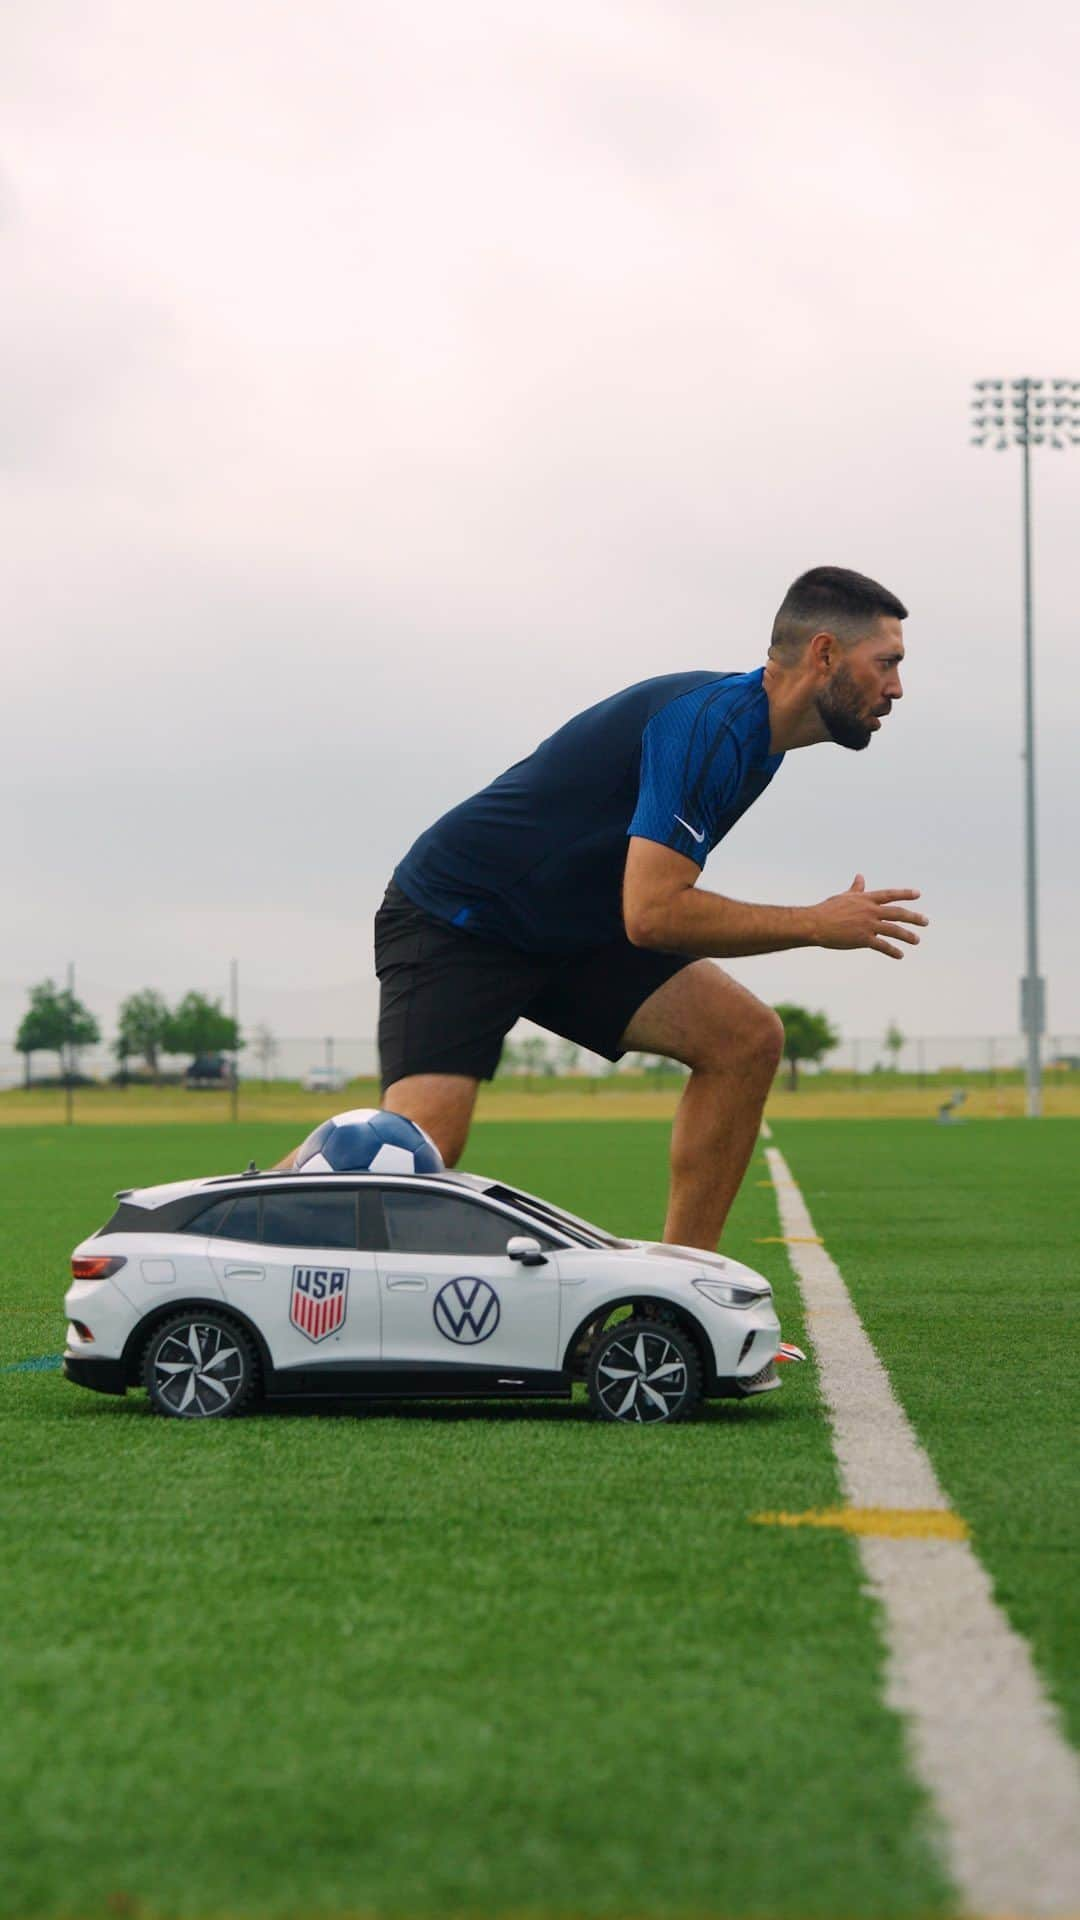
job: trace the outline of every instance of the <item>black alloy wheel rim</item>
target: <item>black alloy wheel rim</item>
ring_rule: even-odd
[[[193,1419],[223,1414],[234,1401],[244,1380],[244,1358],[229,1330],[215,1324],[195,1321],[166,1335],[154,1356],[151,1375],[157,1398],[170,1413]]]
[[[645,1424],[671,1419],[678,1411],[686,1395],[688,1384],[686,1361],[672,1342],[661,1333],[639,1331],[632,1339],[616,1339],[606,1346],[597,1363],[596,1385],[599,1398],[606,1412],[614,1419]]]

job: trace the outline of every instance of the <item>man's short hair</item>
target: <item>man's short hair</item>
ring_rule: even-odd
[[[801,575],[791,584],[776,615],[769,650],[772,656],[794,661],[814,632],[833,632],[842,643],[851,644],[866,636],[874,621],[882,614],[904,620],[909,612],[900,600],[876,581],[858,572],[835,566],[820,566]]]

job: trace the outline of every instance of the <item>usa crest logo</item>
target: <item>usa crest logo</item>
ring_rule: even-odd
[[[444,1337],[458,1344],[478,1344],[488,1339],[497,1328],[501,1314],[499,1299],[493,1287],[482,1278],[460,1277],[445,1284],[434,1298],[433,1311],[436,1326]]]
[[[317,1343],[340,1329],[346,1319],[349,1270],[298,1266],[293,1269],[289,1322],[308,1339]]]

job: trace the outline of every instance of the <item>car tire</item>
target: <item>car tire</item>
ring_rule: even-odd
[[[213,1308],[190,1308],[159,1324],[145,1345],[140,1373],[154,1413],[167,1417],[194,1419],[230,1417],[242,1411],[254,1398],[259,1380],[258,1357],[251,1337],[234,1318]]]
[[[642,1424],[670,1423],[691,1418],[700,1406],[703,1395],[702,1363],[695,1343],[681,1328],[663,1321],[632,1317],[605,1329],[595,1341],[588,1362],[588,1392],[593,1413],[602,1420]]]

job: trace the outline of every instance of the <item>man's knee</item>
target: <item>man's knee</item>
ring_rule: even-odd
[[[772,1008],[762,1002],[755,1001],[742,1014],[736,1026],[718,1024],[701,1035],[700,1058],[691,1064],[709,1071],[737,1071],[770,1078],[775,1074],[783,1056],[784,1030],[782,1021]]]
[[[775,1074],[783,1057],[785,1031],[782,1019],[773,1008],[761,1004],[762,1024],[758,1047],[759,1056],[763,1065],[767,1067],[771,1073]]]

